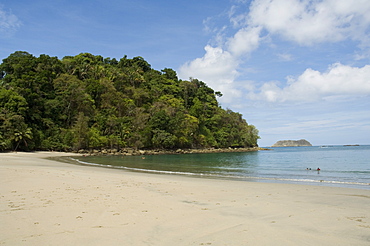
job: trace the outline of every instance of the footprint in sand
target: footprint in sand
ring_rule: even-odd
[[[103,228],[103,226],[94,226],[91,228]]]

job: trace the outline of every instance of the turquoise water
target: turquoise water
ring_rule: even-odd
[[[76,160],[81,164],[103,166],[113,168],[137,171],[183,175],[188,175],[206,178],[219,178],[263,182],[297,183],[304,184],[335,186],[366,189],[370,189],[370,145],[356,146],[294,147],[272,148],[268,151],[262,151],[238,153],[185,154],[181,155],[124,156],[96,156],[80,157]],[[322,170],[316,171],[317,167]]]

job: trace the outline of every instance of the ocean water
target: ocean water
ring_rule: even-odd
[[[370,145],[365,145],[361,146],[324,146],[302,147],[289,147],[271,148],[271,150],[239,153],[221,153],[199,154],[167,155],[135,156],[91,156],[71,158],[74,161],[84,165],[95,165],[112,168],[143,172],[162,173],[177,175],[187,175],[205,178],[212,178],[233,179],[249,181],[264,182],[292,183],[327,186],[334,186],[366,189],[370,189]],[[316,170],[320,167],[320,171]]]

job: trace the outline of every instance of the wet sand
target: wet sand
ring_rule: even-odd
[[[72,155],[67,153],[47,152],[23,153],[0,153],[0,245],[336,245],[370,245],[370,190],[314,186],[205,179],[180,176],[139,173],[113,169],[74,165],[46,159],[46,157]]]

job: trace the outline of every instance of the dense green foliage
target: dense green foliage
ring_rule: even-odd
[[[258,130],[252,125],[248,125],[241,114],[220,108],[215,96],[221,96],[221,92],[215,92],[203,82],[193,78],[189,81],[179,80],[174,70],[166,68],[161,71],[154,70],[142,57],[127,58],[126,56],[119,60],[84,53],[74,56],[67,56],[60,60],[56,57],[46,55],[34,56],[26,52],[17,51],[4,60],[0,67],[0,150],[58,150],[114,148],[130,147],[139,148],[159,148],[250,147],[257,146]]]

